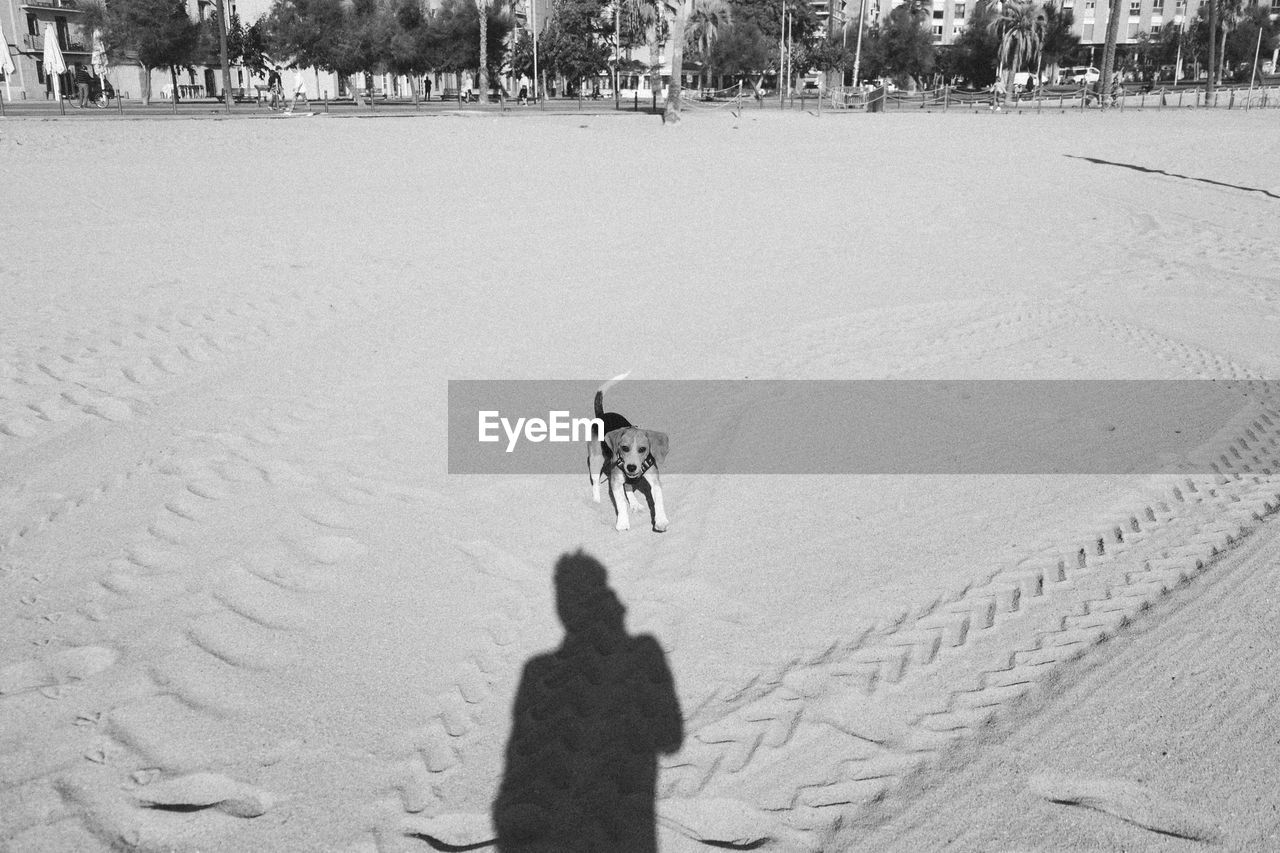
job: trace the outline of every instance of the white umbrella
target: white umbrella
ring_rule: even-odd
[[[3,27],[0,23],[0,51],[2,51],[2,55],[0,55],[0,73],[3,73],[5,77],[5,95],[8,96],[9,92],[10,78],[15,70],[15,66],[12,60],[8,43],[3,31]]]
[[[61,82],[60,75],[66,72],[67,68],[54,31],[53,24],[46,24],[43,49],[43,68],[46,73],[52,75],[53,79],[55,97],[61,104]]]
[[[100,30],[94,29],[92,39],[92,46],[91,63],[96,75],[104,80],[109,66],[108,58],[105,49]]]
[[[2,22],[0,24],[0,50],[4,51],[0,57],[0,72],[5,74],[6,78],[16,70],[10,54],[9,46],[4,34]]]

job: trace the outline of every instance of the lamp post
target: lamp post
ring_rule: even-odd
[[[785,91],[784,84],[786,61],[786,39],[787,17],[788,13],[786,5],[786,0],[783,0],[779,48],[780,65],[778,83],[780,102],[780,108],[785,106]]]

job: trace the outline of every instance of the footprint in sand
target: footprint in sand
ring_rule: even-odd
[[[1189,804],[1163,795],[1145,786],[1126,780],[1073,777],[1039,774],[1029,780],[1030,788],[1042,797],[1054,803],[1083,806],[1104,812],[1157,833],[1212,843],[1219,838],[1218,828],[1206,817]]]
[[[25,419],[18,417],[14,417],[0,422],[0,432],[15,438],[24,438],[33,436],[38,432],[37,428]]]
[[[85,679],[105,670],[114,664],[119,654],[113,649],[97,646],[84,646],[65,650],[39,660],[26,661],[0,669],[0,695],[7,695],[60,684],[67,681]]]
[[[265,814],[275,805],[275,798],[268,792],[219,774],[209,773],[197,773],[143,786],[133,794],[140,804],[152,808],[180,811],[213,808],[235,817],[252,818]]]

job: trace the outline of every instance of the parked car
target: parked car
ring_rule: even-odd
[[[1060,82],[1077,84],[1086,83],[1094,83],[1098,81],[1101,75],[1100,70],[1092,66],[1074,66],[1060,69],[1059,74],[1059,78]]]

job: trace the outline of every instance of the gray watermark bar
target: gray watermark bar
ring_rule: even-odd
[[[1247,428],[1263,442],[1280,434],[1280,381],[1208,380],[627,380],[608,388],[603,405],[638,426],[668,434],[670,450],[662,465],[663,472],[702,474],[1126,474],[1211,472],[1214,461],[1206,450]],[[604,424],[596,421],[592,400],[600,382],[576,380],[450,380],[448,390],[448,469],[450,474],[568,474],[586,471],[587,440],[598,440]]]

